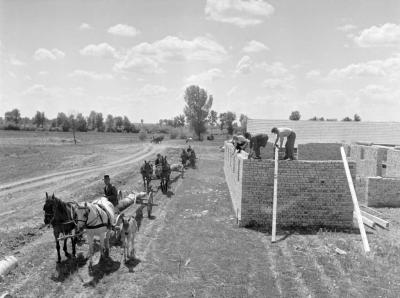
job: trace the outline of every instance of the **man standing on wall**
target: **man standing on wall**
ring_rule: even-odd
[[[250,151],[254,151],[255,157],[253,158],[257,159],[261,159],[260,154],[260,148],[266,146],[268,141],[268,135],[266,134],[257,134],[253,136],[252,137],[250,133],[245,133],[245,137],[250,140]]]
[[[292,129],[288,128],[279,128],[273,127],[271,131],[273,133],[277,135],[277,137],[274,145],[277,146],[278,139],[280,139],[280,151],[282,148],[282,146],[284,138],[286,137],[287,139],[285,146],[285,153],[284,160],[288,159],[293,160],[294,158],[294,147],[296,136],[295,132]]]

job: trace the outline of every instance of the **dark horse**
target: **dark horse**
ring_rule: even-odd
[[[168,164],[166,156],[163,156],[161,160],[161,164],[156,167],[156,176],[160,178],[160,187],[163,193],[164,193],[168,190],[168,186],[170,179],[171,169],[169,164]]]
[[[145,191],[147,191],[149,187],[150,183],[152,179],[153,172],[153,168],[150,162],[144,161],[144,163],[141,167],[140,169],[143,180],[144,186]]]
[[[53,228],[53,231],[56,243],[57,255],[58,256],[57,263],[61,263],[60,247],[58,237],[59,239],[60,234],[69,235],[76,231],[76,223],[74,219],[75,215],[73,203],[66,203],[55,197],[54,194],[50,197],[48,195],[46,191],[46,200],[43,209],[45,213],[44,222],[46,224],[51,224]],[[76,244],[77,240],[76,237],[71,237],[72,249],[72,254],[74,258],[76,255]],[[69,258],[72,256],[67,252],[67,238],[64,238],[64,244],[63,249],[66,257]]]
[[[184,168],[185,167],[186,169],[187,163],[188,159],[189,161],[189,156],[186,150],[184,149],[182,149],[182,152],[180,158],[181,156],[181,162]]]

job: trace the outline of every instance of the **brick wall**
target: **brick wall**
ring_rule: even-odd
[[[356,161],[356,177],[367,177],[382,176],[382,163],[386,163],[387,153],[388,149],[386,148],[371,146],[366,146],[362,145],[352,144],[350,147],[350,159]]]
[[[342,161],[279,161],[277,227],[290,227],[294,226],[313,227],[347,228],[353,226],[353,205]],[[269,227],[272,223],[272,213],[274,160],[251,160],[233,156],[233,145],[226,144],[224,169],[228,186],[230,190],[232,202],[235,213],[239,210],[239,216],[241,227],[254,223]],[[349,163],[351,174],[355,177],[355,165],[353,161]]]
[[[400,179],[396,178],[389,178],[373,177],[369,177],[368,180],[368,188],[367,205],[373,207],[400,207]]]
[[[298,159],[301,160],[342,160],[341,156],[340,147],[343,145],[340,143],[309,143],[305,144],[298,144]]]
[[[391,149],[392,150],[388,150],[387,154],[386,167],[386,171],[385,176],[388,177],[400,177],[400,151]]]

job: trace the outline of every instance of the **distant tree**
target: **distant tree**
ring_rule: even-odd
[[[113,132],[114,130],[114,119],[112,115],[110,114],[108,114],[106,119],[105,122],[105,131],[108,132]]]
[[[164,121],[165,120],[161,119],[159,121],[159,126],[162,127]]]
[[[348,122],[353,120],[349,117],[347,116],[341,120],[343,121]]]
[[[321,117],[317,120],[321,121],[325,121],[324,117]]]
[[[87,122],[85,118],[82,114],[83,113],[78,113],[76,117],[76,130],[81,132],[85,132],[89,129],[88,128]]]
[[[35,115],[32,120],[32,123],[36,125],[38,127],[42,127],[43,129],[43,124],[44,126],[46,120],[44,112],[37,111]]]
[[[76,132],[77,128],[75,116],[76,115],[72,114],[69,117],[69,121],[73,136],[74,142],[75,146],[77,142],[76,139]]]
[[[248,117],[246,116],[247,115],[241,114],[239,119],[240,125],[241,123],[242,132],[245,133],[247,132],[247,125]]]
[[[21,120],[21,115],[19,110],[18,109],[14,109],[11,111],[9,111],[5,113],[5,120],[6,122],[10,122],[15,124],[19,124]]]
[[[123,130],[123,131],[130,132],[131,132],[131,128],[132,124],[128,117],[126,116],[125,115],[122,122]]]
[[[89,116],[88,117],[87,124],[88,122],[88,129],[91,130],[95,130],[96,128],[96,117],[97,113],[95,111],[91,111]]]
[[[116,130],[116,131],[121,132],[122,132],[123,128],[122,130],[123,122],[123,118],[120,116],[118,116],[114,118],[114,123]]]
[[[57,127],[61,127],[63,132],[68,132],[71,126],[70,121],[66,115],[65,113],[61,112],[60,114],[59,112],[56,119]]]
[[[226,113],[220,113],[219,116],[220,125],[220,129],[221,131],[225,128],[226,120]]]
[[[354,117],[354,121],[359,122],[361,121],[361,117],[357,114],[355,114]]]
[[[208,122],[211,126],[211,135],[213,129],[216,125],[218,120],[218,115],[216,111],[215,110],[211,110],[210,112],[207,120]]]
[[[100,132],[104,132],[105,128],[103,117],[102,113],[97,113],[96,115],[96,119],[95,126],[97,131]]]
[[[174,127],[184,127],[185,125],[185,115],[181,114],[177,116],[175,116],[173,121],[174,123]]]
[[[315,116],[311,118],[310,117],[309,121],[317,121],[318,120],[317,116]]]
[[[227,111],[225,115],[225,121],[228,133],[228,134],[232,135],[234,130],[233,122],[236,120],[236,114],[230,111]]]
[[[291,115],[289,116],[289,120],[293,120],[296,121],[300,120],[301,116],[300,112],[298,111],[292,111]]]
[[[186,105],[184,109],[184,113],[186,117],[190,127],[195,133],[198,137],[200,141],[201,138],[201,134],[206,131],[206,123],[210,108],[212,107],[213,97],[208,95],[206,91],[198,86],[192,85],[186,88],[184,98]]]

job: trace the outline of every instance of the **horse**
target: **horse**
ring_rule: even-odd
[[[130,259],[134,258],[135,253],[134,246],[134,242],[138,229],[138,225],[134,217],[133,216],[125,217],[124,213],[122,213],[118,218],[116,225],[120,227],[121,233],[121,238],[123,249],[124,259],[126,263],[127,259],[127,256],[129,260]]]
[[[153,136],[151,140],[151,143],[155,143],[158,144],[162,142],[164,138],[164,136],[159,136],[155,137]]]
[[[57,253],[57,263],[61,262],[59,238],[60,234],[69,235],[73,235],[74,231],[76,234],[76,225],[74,207],[73,203],[66,203],[55,197],[54,194],[50,197],[46,191],[46,198],[45,203],[43,209],[45,213],[44,218],[44,222],[46,225],[51,224],[53,228],[53,233],[55,238]],[[76,255],[76,244],[77,240],[76,237],[71,237],[72,251],[72,256],[75,257]],[[67,258],[71,257],[67,250],[67,242],[68,238],[65,238],[63,247],[64,253]]]
[[[165,155],[162,159],[161,165],[161,169],[160,178],[161,182],[160,183],[161,189],[164,193],[168,190],[168,186],[170,179],[171,170],[170,166],[167,161],[167,157]]]
[[[186,150],[184,149],[182,149],[182,152],[180,158],[181,156],[181,162],[183,167],[185,168],[187,165],[187,161],[189,160],[189,156]]]
[[[140,170],[142,175],[144,186],[145,191],[147,191],[151,181],[153,173],[153,168],[150,162],[144,161],[144,163],[141,167]]]
[[[193,168],[195,168],[196,159],[197,159],[196,155],[193,149],[191,149],[189,157],[190,165]]]
[[[93,269],[92,268],[93,242],[94,236],[98,236],[100,238],[101,254],[101,258],[104,256],[108,256],[110,247],[109,243],[110,233],[115,223],[114,206],[107,198],[103,197],[90,203],[90,202],[79,203],[76,208],[77,222],[77,227],[79,231],[86,229],[89,246],[89,270]]]

